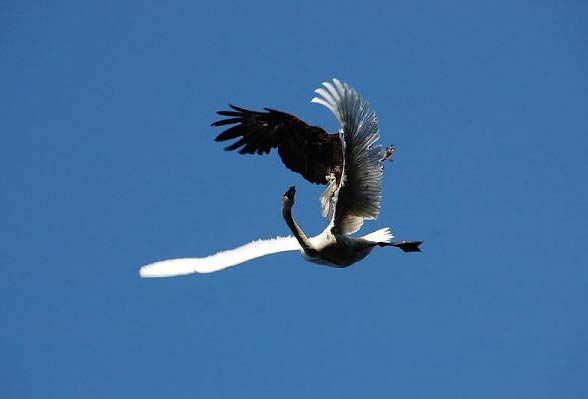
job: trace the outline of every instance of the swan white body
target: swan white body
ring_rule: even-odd
[[[166,277],[184,275],[194,273],[210,273],[240,264],[256,258],[280,252],[301,251],[305,259],[314,263],[336,267],[346,267],[362,259],[370,253],[374,246],[396,246],[407,252],[419,251],[420,242],[392,243],[393,236],[389,228],[384,228],[359,238],[355,238],[348,236],[360,229],[365,219],[376,219],[379,214],[382,194],[381,186],[382,170],[382,146],[373,144],[379,139],[379,132],[375,113],[369,111],[369,104],[362,101],[358,93],[347,85],[334,79],[332,84],[328,82],[323,83],[323,87],[314,91],[320,96],[313,98],[311,102],[318,103],[329,109],[336,117],[340,124],[339,138],[343,152],[343,171],[339,184],[334,178],[330,178],[330,184],[320,198],[323,214],[329,222],[325,230],[315,237],[307,238],[293,218],[291,212],[294,201],[295,188],[291,187],[283,196],[282,215],[294,236],[255,241],[237,248],[225,251],[203,258],[183,258],[160,261],[142,267],[140,271],[141,277]]]
[[[219,252],[209,256],[201,258],[179,258],[160,261],[141,267],[140,272],[140,276],[144,278],[157,277],[169,277],[185,275],[196,273],[210,273],[222,270],[260,257],[277,253],[295,251],[300,251],[305,258],[313,263],[326,264],[318,259],[306,256],[295,237],[291,236],[285,237],[277,237],[273,239],[257,240],[236,248]],[[389,229],[385,228],[362,237],[367,240],[379,241],[392,239]],[[320,235],[314,238],[320,240]]]

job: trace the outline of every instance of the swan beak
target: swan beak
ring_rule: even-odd
[[[296,191],[295,186],[291,186],[284,194],[283,196],[288,199],[294,199],[295,193]]]

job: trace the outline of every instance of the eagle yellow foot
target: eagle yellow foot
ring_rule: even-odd
[[[388,161],[392,162],[393,160],[393,156],[395,149],[394,145],[392,145],[387,148],[386,149],[383,156],[382,161]]]

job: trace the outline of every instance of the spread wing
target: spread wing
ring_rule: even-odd
[[[328,82],[322,84],[327,89],[320,88],[314,91],[321,97],[316,97],[311,101],[323,105],[333,112],[341,125],[340,138],[343,146],[344,160],[341,182],[332,197],[333,211],[330,227],[332,232],[338,234],[350,234],[359,230],[365,219],[375,219],[379,215],[381,203],[382,191],[381,182],[383,170],[382,165],[382,146],[374,145],[379,138],[379,130],[375,113],[369,111],[369,104],[363,101],[356,91],[348,86],[334,79],[332,84]]]
[[[342,157],[341,144],[337,134],[328,134],[321,127],[310,126],[295,116],[287,113],[267,108],[262,112],[252,111],[229,104],[233,111],[218,111],[219,115],[229,117],[212,123],[212,126],[218,126],[233,125],[216,137],[215,141],[237,140],[224,149],[228,151],[237,150],[241,154],[268,154],[272,148],[277,148],[282,161],[289,169],[300,174],[307,180],[313,183],[327,184],[331,176],[339,178],[341,171]]]
[[[201,258],[179,258],[160,261],[141,267],[140,272],[140,276],[144,278],[155,277],[166,277],[177,276],[195,273],[209,273],[221,270],[267,255],[283,252],[300,250],[300,246],[295,237],[289,236],[287,237],[278,237],[271,239],[258,240],[236,248],[219,252],[213,255]]]

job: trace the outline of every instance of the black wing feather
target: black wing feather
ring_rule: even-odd
[[[233,125],[216,137],[215,141],[239,139],[224,149],[228,151],[237,150],[242,154],[260,154],[269,153],[272,148],[277,148],[282,161],[289,169],[300,174],[307,180],[313,183],[328,184],[327,176],[332,175],[339,179],[341,174],[342,164],[342,153],[340,140],[337,134],[328,134],[320,127],[308,125],[294,115],[265,107],[265,112],[252,111],[229,104],[233,111],[218,111],[219,115],[229,117],[211,124],[216,127],[220,126]]]

